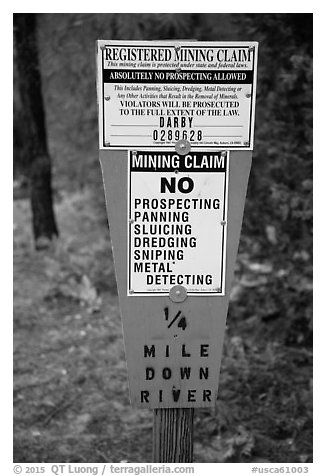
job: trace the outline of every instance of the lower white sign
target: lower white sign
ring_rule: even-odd
[[[129,151],[128,248],[128,295],[166,295],[174,285],[183,285],[190,295],[225,295],[225,259],[226,247],[229,152],[208,152],[198,151],[184,155],[179,155],[173,151],[157,151]]]

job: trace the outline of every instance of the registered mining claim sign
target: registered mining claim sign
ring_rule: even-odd
[[[181,139],[189,141],[192,147],[199,148],[253,150],[253,137],[258,43],[236,42],[229,43],[211,42],[146,42],[106,41],[100,40],[98,44],[98,80],[100,149],[121,149],[131,147],[171,147]]]
[[[224,295],[227,207],[228,168],[229,152],[192,152],[186,155],[179,155],[172,151],[129,151],[129,180],[128,241],[129,245],[128,274],[129,295],[168,294],[171,288],[176,285],[185,286],[188,294],[205,295]]]

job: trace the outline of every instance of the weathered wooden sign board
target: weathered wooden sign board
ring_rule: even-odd
[[[113,151],[108,158],[106,151],[100,151],[100,156],[106,192],[106,196],[121,311],[123,323],[125,346],[132,404],[139,407],[156,408],[163,407],[197,407],[214,406],[218,387],[218,380],[227,310],[241,227],[247,182],[251,163],[251,152],[242,153],[237,151],[231,153],[229,171],[229,187],[226,258],[225,290],[224,295],[213,294],[208,296],[189,295],[184,301],[179,303],[171,300],[168,293],[144,296],[130,295],[128,279],[128,230],[129,226],[128,205],[128,163],[129,155],[128,151]],[[219,250],[213,249],[209,251],[213,260]],[[192,268],[196,270],[196,261]]]
[[[131,401],[134,406],[145,408],[187,408],[215,406],[226,318],[241,228],[248,179],[251,165],[257,54],[257,43],[129,42],[98,41],[98,89],[100,136],[100,154],[123,325]],[[196,104],[195,94],[212,94],[202,106]],[[171,74],[176,67],[193,76]],[[170,98],[163,95],[176,94],[176,87],[180,88],[180,97]],[[216,112],[235,110],[234,114]],[[222,98],[224,94],[237,96]],[[183,94],[193,94],[183,99]],[[169,122],[171,116],[178,120]]]
[[[113,41],[98,41],[98,84],[100,149],[124,149],[128,147],[174,147],[175,143],[182,139],[189,141],[192,147],[203,147],[207,149],[223,148],[241,150],[252,150],[256,85],[257,43],[251,42],[234,42],[230,43],[210,42],[175,42]]]

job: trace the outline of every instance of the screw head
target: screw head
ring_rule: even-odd
[[[175,147],[177,153],[183,155],[185,155],[189,153],[191,149],[191,147],[190,143],[186,140],[178,140],[180,141],[176,142]]]
[[[187,289],[183,286],[179,285],[175,285],[177,286],[174,286],[170,289],[169,294],[170,299],[174,302],[183,302],[187,297]]]

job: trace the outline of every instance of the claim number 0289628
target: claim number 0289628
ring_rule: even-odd
[[[167,130],[163,129],[160,130],[156,129],[153,132],[153,141],[172,141],[187,140],[191,142],[198,142],[202,140],[203,136],[201,129],[196,131],[192,130],[186,131],[188,130],[170,129]]]

